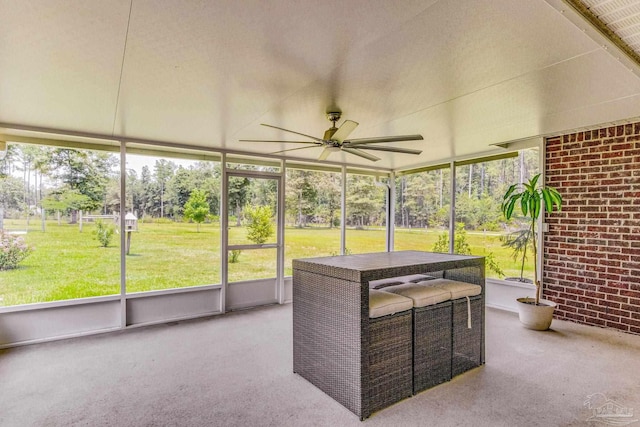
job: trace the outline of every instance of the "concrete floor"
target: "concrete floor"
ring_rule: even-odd
[[[63,426],[76,425],[99,426],[306,426],[605,426],[606,419],[590,420],[595,410],[607,401],[638,415],[621,419],[640,425],[640,337],[554,320],[551,331],[537,332],[522,328],[515,314],[487,308],[486,365],[376,413],[364,422],[300,377],[292,373],[291,305],[266,307],[204,319],[134,329],[121,332],[28,346],[0,351],[0,426]]]

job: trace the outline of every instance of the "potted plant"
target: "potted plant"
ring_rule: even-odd
[[[536,187],[541,174],[537,174],[526,183],[522,183],[522,190],[517,192],[518,184],[511,185],[504,195],[501,210],[506,220],[511,219],[516,211],[517,206],[528,224],[528,240],[533,239],[532,244],[534,267],[535,298],[518,298],[519,318],[525,327],[537,330],[546,330],[550,326],[556,304],[552,301],[541,299],[541,281],[537,266],[538,242],[536,231],[537,222],[541,212],[545,210],[550,213],[557,207],[558,212],[562,207],[562,197],[555,188],[547,186]]]

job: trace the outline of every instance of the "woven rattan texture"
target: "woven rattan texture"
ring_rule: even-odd
[[[414,309],[414,323],[413,334],[414,338],[413,365],[413,390],[414,394],[441,383],[448,381],[452,378],[452,304],[449,300],[438,304]]]
[[[445,271],[443,277],[446,279],[460,281],[475,284],[484,287],[484,266],[473,266],[471,267],[463,267],[459,268],[449,269]]]
[[[293,277],[295,285],[293,289],[293,341],[294,371],[322,390],[358,416],[362,416],[361,371],[361,318],[360,284],[304,271],[294,270]]]
[[[484,363],[482,356],[483,342],[483,315],[484,309],[482,295],[470,297],[471,311],[471,323],[472,327],[468,329],[468,314],[467,299],[463,298],[457,299],[452,301],[452,316],[453,320],[452,329],[452,378],[460,374],[478,366]]]
[[[403,394],[401,381],[390,387],[372,355],[371,346],[380,339],[371,335],[374,320],[368,318],[369,309],[368,304],[369,281],[411,274],[430,274],[481,285],[483,293],[475,299],[480,302],[480,307],[484,307],[484,259],[480,257],[473,257],[412,251],[390,252],[293,260],[293,342],[294,371],[315,385],[362,419],[391,402],[396,402]],[[470,348],[466,348],[463,342],[458,344],[460,355],[474,357],[473,363],[467,362],[451,374],[459,373],[484,362],[483,328],[484,320],[484,310],[479,310],[479,319],[474,318],[474,333],[470,336],[481,339],[479,364],[475,355],[476,343],[469,343]],[[466,299],[464,299],[464,317],[461,324],[466,328]],[[454,310],[452,310],[453,325],[457,325]],[[452,332],[454,349],[456,333]],[[464,340],[463,334],[459,334],[459,340]],[[389,353],[381,352],[384,359]]]
[[[485,333],[484,329],[485,319],[485,313],[484,309],[485,303],[485,267],[484,262],[477,266],[459,268],[448,270],[444,273],[444,278],[461,281],[482,286],[482,292],[480,296],[481,300],[480,304],[481,308],[480,319],[481,328],[480,332],[481,336],[481,348],[480,363],[485,364]]]
[[[372,413],[412,395],[412,310],[402,312],[370,320],[370,340],[368,360],[369,364],[369,380],[363,384],[365,396],[365,400],[362,417],[366,418]]]

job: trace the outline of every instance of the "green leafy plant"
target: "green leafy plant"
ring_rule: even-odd
[[[230,251],[229,262],[232,263],[237,263],[239,260],[240,255],[242,251],[240,250],[232,250]]]
[[[351,255],[352,253],[352,251],[348,248],[345,247],[344,254],[345,255]],[[333,256],[339,256],[340,254],[340,253],[336,251],[332,251],[330,255]]]
[[[184,204],[184,218],[196,222],[198,233],[200,230],[200,224],[205,221],[210,210],[209,204],[207,201],[207,196],[205,192],[195,188],[190,194],[188,201]]]
[[[21,237],[12,235],[0,230],[0,270],[7,270],[16,268],[20,262],[24,260],[32,251],[32,248],[27,245]]]
[[[464,223],[456,223],[454,242],[454,253],[462,255],[472,255],[471,247],[467,241],[467,235],[464,227]],[[438,238],[433,247],[433,252],[448,253],[449,251],[449,238],[447,233],[442,233]],[[504,273],[500,266],[495,258],[494,254],[491,252],[485,256],[485,266],[488,268],[499,276],[504,276]]]
[[[518,206],[522,216],[526,218],[530,232],[527,237],[533,240],[532,244],[534,264],[534,283],[536,287],[535,304],[539,304],[541,286],[537,263],[537,254],[539,251],[537,245],[536,225],[541,212],[546,209],[548,213],[553,212],[555,206],[559,212],[562,207],[563,200],[561,195],[555,188],[548,186],[536,187],[541,174],[537,174],[526,183],[522,183],[522,190],[517,192],[518,184],[514,184],[510,186],[503,197],[503,201],[501,207],[502,212],[506,220],[510,220],[516,211],[516,206]]]
[[[247,238],[257,244],[265,243],[274,233],[274,226],[272,220],[273,213],[269,206],[258,206],[254,207],[249,207],[245,209],[245,214],[248,219],[247,230]]]
[[[102,247],[108,247],[115,231],[115,226],[110,223],[106,223],[101,220],[96,220],[96,227],[93,232],[95,239],[99,241]]]

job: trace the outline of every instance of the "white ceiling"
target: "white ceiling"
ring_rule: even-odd
[[[339,107],[344,118],[361,123],[351,138],[421,133],[425,141],[385,144],[424,150],[420,156],[375,151],[383,159],[375,163],[347,154],[333,153],[328,160],[393,169],[400,169],[500,151],[493,144],[630,120],[640,117],[640,65],[629,60],[561,0],[342,0],[215,1],[143,0],[0,0],[0,131],[5,134],[25,134],[24,129],[48,129],[66,133],[100,135],[266,154],[300,145],[267,143],[239,143],[238,139],[301,139],[260,125],[266,123],[319,137],[330,126],[324,112]],[[320,154],[320,147],[290,152],[292,157],[314,159]]]

